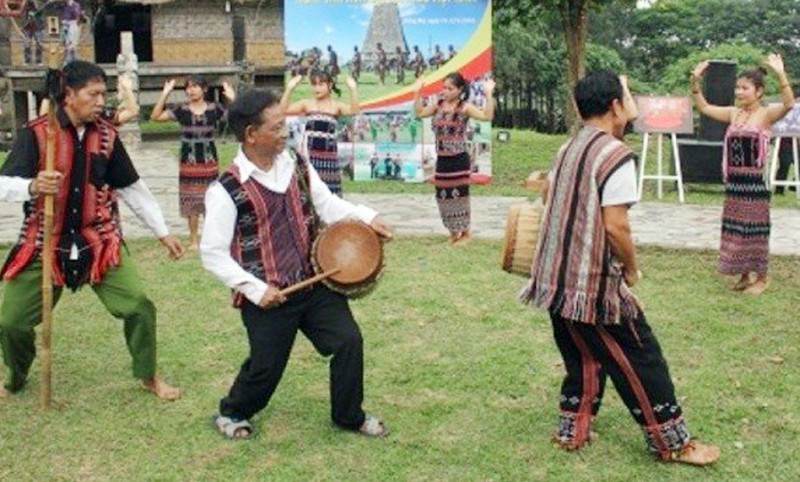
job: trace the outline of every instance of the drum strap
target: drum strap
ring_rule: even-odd
[[[310,178],[307,161],[293,148],[288,151],[295,162],[295,171],[301,193],[302,199],[303,210],[306,215],[312,218],[313,225],[311,229],[311,235],[312,239],[316,238],[318,234],[321,222],[314,207],[309,184]]]

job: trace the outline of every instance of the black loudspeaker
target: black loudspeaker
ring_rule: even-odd
[[[729,61],[716,61],[711,61],[705,75],[703,90],[703,95],[710,104],[721,106],[733,106],[735,98],[736,63]],[[699,139],[710,141],[723,141],[727,124],[716,121],[701,115],[699,130]]]
[[[718,183],[722,182],[722,165],[723,143],[716,141],[709,141],[690,139],[679,139],[677,145],[681,163],[682,182],[701,183]]]
[[[233,15],[232,20],[233,48],[233,60],[236,62],[245,60],[246,54],[245,18],[241,15]]]

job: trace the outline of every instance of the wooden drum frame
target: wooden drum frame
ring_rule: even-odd
[[[525,202],[513,205],[509,207],[504,240],[503,251],[501,257],[501,268],[510,273],[530,277],[531,268],[535,258],[544,206],[540,198],[533,202]]]

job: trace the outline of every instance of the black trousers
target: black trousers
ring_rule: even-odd
[[[325,356],[333,355],[330,361],[330,374],[331,416],[334,423],[344,428],[355,430],[363,424],[365,415],[361,407],[363,399],[363,341],[359,328],[352,315],[346,298],[317,283],[313,288],[290,295],[285,304],[265,310],[247,301],[241,308],[241,316],[247,331],[250,347],[250,352],[226,398],[220,401],[220,414],[240,418],[249,418],[267,406],[281,378],[288,361],[298,330],[308,338],[319,353]]]
[[[561,387],[560,407],[561,413],[557,439],[562,443],[579,447],[588,440],[592,420],[599,411],[607,377],[611,378],[617,391],[633,417],[642,428],[650,450],[667,459],[671,452],[682,448],[689,442],[690,436],[685,424],[681,408],[677,402],[667,364],[657,340],[641,310],[636,320],[620,325],[593,325],[572,321],[550,313],[555,341],[562,356],[567,373]]]

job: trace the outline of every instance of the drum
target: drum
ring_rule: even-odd
[[[312,247],[312,262],[316,273],[320,275],[335,271],[321,280],[329,288],[350,298],[355,298],[366,295],[374,288],[383,268],[383,243],[374,230],[362,222],[354,220],[344,220],[328,226],[320,232]]]
[[[510,273],[517,274],[529,277],[537,247],[542,214],[544,210],[543,201],[539,199],[534,202],[525,202],[510,206],[506,225],[504,243],[501,259],[502,269]]]

